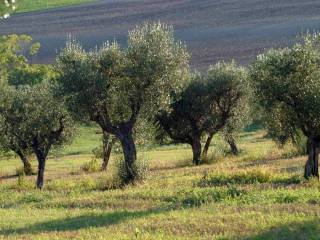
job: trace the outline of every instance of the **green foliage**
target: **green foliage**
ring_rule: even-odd
[[[174,90],[176,82],[182,81],[181,76],[186,70],[188,56],[183,45],[174,41],[172,28],[160,24],[146,24],[137,28],[129,33],[128,44],[128,49],[122,50],[116,42],[104,44],[100,49],[88,53],[83,50],[80,44],[72,40],[68,42],[65,48],[58,57],[56,66],[60,73],[59,82],[60,92],[66,95],[73,111],[77,111],[86,115],[93,120],[102,114],[101,109],[104,108],[108,109],[108,115],[106,116],[112,125],[116,125],[122,122],[128,121],[131,115],[137,110],[135,104],[146,110],[146,114],[152,114],[154,110],[159,108],[158,104],[164,103],[171,91],[170,89]]]
[[[102,145],[98,145],[100,146],[93,148],[95,149],[92,149],[93,158],[96,160],[101,159],[103,159],[103,149]]]
[[[203,187],[212,186],[218,186],[231,184],[246,184],[265,183],[270,182],[272,179],[271,174],[266,172],[257,171],[253,171],[238,173],[233,175],[229,175],[221,174],[210,176],[205,175],[199,182],[199,186]]]
[[[21,190],[29,190],[33,188],[33,184],[29,181],[28,180],[25,176],[24,174],[20,174],[22,175],[18,175],[17,181],[15,187],[16,189]]]
[[[246,194],[246,190],[239,189],[234,186],[230,186],[226,189],[220,189],[214,188],[208,189],[201,189],[197,188],[187,191],[182,191],[177,194],[178,197],[174,198],[169,201],[173,201],[174,205],[178,207],[200,207],[201,205],[208,204],[215,202],[221,202],[230,199],[240,198]]]
[[[205,132],[217,132],[228,124],[229,128],[234,127],[240,122],[235,118],[242,119],[239,115],[246,115],[243,107],[247,108],[247,97],[250,93],[246,79],[246,74],[244,69],[236,66],[234,62],[231,63],[219,63],[209,68],[207,75],[202,76],[199,74],[194,75],[193,79],[188,86],[171,106],[171,111],[167,112],[163,111],[158,116],[158,122],[167,132],[172,138],[181,143],[188,143],[192,142],[192,135],[196,134],[192,129],[193,124],[197,129],[198,134],[202,135]]]
[[[56,62],[56,68],[59,73],[57,80],[58,85],[57,94],[65,98],[69,108],[79,120],[84,121],[90,120],[96,122],[104,132],[114,135],[121,143],[126,163],[126,170],[128,175],[133,180],[136,174],[132,166],[136,158],[136,149],[133,136],[137,121],[142,118],[148,119],[161,107],[165,107],[168,103],[170,94],[179,90],[188,71],[188,56],[185,46],[175,41],[172,28],[160,23],[145,23],[144,25],[136,27],[133,31],[129,32],[127,48],[122,50],[116,42],[110,43],[105,43],[101,48],[87,53],[78,42],[72,40],[68,41],[66,46],[59,55]]]
[[[83,176],[80,181],[79,184],[80,182],[79,186],[80,185],[79,187],[83,189],[95,189],[96,185],[96,183],[95,179],[94,179],[90,176]]]
[[[53,78],[54,74],[54,73],[50,66],[42,65],[31,65],[25,64],[25,66],[21,67],[17,67],[16,69],[12,69],[10,73],[8,75],[8,84],[11,85],[17,86],[24,85],[34,85],[42,82],[43,81],[47,81],[52,78]]]
[[[293,136],[292,141],[297,150],[297,153],[301,155],[306,155],[307,153],[307,137],[300,131],[296,131],[296,134]]]
[[[227,158],[230,152],[229,146],[227,144],[224,138],[219,135],[216,135],[212,142],[213,144],[214,145],[210,147],[213,149],[209,152],[207,156],[203,156],[202,159],[203,163],[206,164],[211,164],[220,162],[224,161],[225,158]]]
[[[27,85],[23,85],[19,87],[9,86],[1,89],[0,100],[0,134],[1,132],[0,144],[5,147],[15,152],[19,155],[21,151],[28,153],[32,152],[36,155],[39,165],[42,169],[42,176],[38,170],[38,180],[37,185],[40,189],[43,185],[43,181],[44,163],[52,146],[58,147],[70,142],[74,135],[74,125],[62,102],[55,98],[52,93],[50,85],[47,81],[33,86]]]
[[[238,184],[242,185],[249,184],[259,184],[266,183],[283,184],[287,185],[292,184],[297,184],[301,183],[301,179],[299,175],[294,175],[288,178],[285,176],[274,176],[269,172],[257,170],[251,170],[249,171],[242,172],[231,175],[227,175],[223,173],[217,174],[211,176],[206,174],[197,184],[197,186],[204,187],[216,186],[231,185]]]
[[[26,35],[18,35],[12,34],[14,35],[5,35],[0,37],[0,72],[1,80],[2,84],[8,82],[8,75],[13,74],[20,75],[22,79],[21,75],[25,70],[25,74],[30,73],[26,76],[33,76],[40,77],[36,74],[38,70],[42,72],[48,67],[43,66],[41,68],[40,65],[35,65],[34,69],[28,63],[27,57],[29,57],[37,53],[40,47],[40,43],[33,43],[31,37]]]
[[[95,189],[103,191],[110,190],[119,189],[123,188],[123,184],[116,175],[112,175],[111,177],[109,176],[105,176],[101,178],[98,179],[96,183]]]
[[[0,37],[0,85],[2,97],[0,120],[3,123],[0,127],[0,145],[2,150],[6,152],[12,151],[20,157],[24,162],[31,153],[31,147],[26,143],[28,141],[17,135],[19,130],[15,129],[17,123],[15,122],[11,125],[10,121],[22,121],[22,119],[17,120],[14,118],[19,118],[18,116],[14,116],[15,112],[21,110],[23,108],[22,104],[18,103],[20,101],[13,100],[13,95],[18,94],[20,90],[13,94],[15,88],[17,88],[39,84],[49,79],[54,76],[54,73],[49,66],[41,65],[32,65],[28,63],[27,57],[37,53],[40,46],[40,43],[32,43],[32,37],[25,35],[9,35]],[[26,174],[31,174],[32,170],[25,168]],[[10,104],[14,105],[11,110],[8,109]],[[9,115],[11,115],[11,120],[9,120]]]
[[[0,3],[0,20],[4,18],[8,18],[12,12],[16,9],[16,6],[17,0],[1,0]]]
[[[53,97],[50,87],[47,83],[45,83],[32,86],[25,86],[17,88],[8,87],[1,95],[1,104],[0,108],[1,112],[1,132],[12,134],[7,137],[12,141],[17,141],[18,144],[23,143],[30,147],[31,147],[35,138],[36,138],[40,145],[46,145],[50,142],[52,144],[61,144],[71,139],[74,131],[72,122],[62,103]],[[63,128],[62,133],[59,137],[53,137],[53,131]]]
[[[305,36],[301,43],[296,43],[293,47],[268,51],[264,54],[258,56],[256,61],[253,64],[250,72],[253,86],[255,90],[255,94],[266,113],[264,117],[267,127],[271,136],[282,143],[292,140],[294,142],[296,138],[301,132],[308,137],[313,136],[316,138],[320,135],[320,114],[320,99],[319,92],[320,88],[319,73],[320,58],[319,43],[319,34]]]
[[[230,63],[218,63],[215,65],[210,67],[208,71],[208,79],[211,79],[213,86],[210,87],[215,91],[215,95],[218,97],[223,97],[222,104],[222,108],[227,109],[231,106],[230,115],[222,129],[222,135],[226,138],[230,135],[235,135],[243,130],[244,126],[250,122],[250,112],[251,90],[249,86],[247,70],[245,68],[237,66],[234,61]],[[217,122],[213,124],[212,129],[208,132],[217,132],[216,127],[220,124]]]
[[[213,135],[224,128],[226,133],[223,135],[231,134],[243,128],[248,107],[248,102],[250,91],[247,80],[247,75],[245,69],[237,66],[234,62],[228,63],[219,63],[210,67],[206,75],[197,74],[193,75],[191,80],[186,88],[178,95],[173,96],[174,100],[169,110],[161,110],[156,116],[156,121],[159,127],[159,135],[164,136],[164,132],[177,143],[186,143],[192,145],[194,156],[194,163],[198,164],[201,151],[201,145],[200,138],[206,134]]]
[[[90,173],[97,172],[101,171],[101,163],[95,158],[94,158],[90,161],[85,163],[81,166],[81,170],[87,173]]]
[[[148,159],[146,158],[138,158],[135,162],[133,166],[134,171],[136,174],[136,179],[134,183],[142,181],[146,179],[149,173],[150,166],[148,165],[150,164]],[[124,158],[120,158],[116,159],[116,164],[117,172],[116,174],[119,181],[120,185],[125,185],[128,181],[128,177],[129,179],[128,173],[126,169],[126,162],[122,159]]]

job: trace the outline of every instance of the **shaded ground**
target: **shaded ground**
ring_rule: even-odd
[[[320,2],[316,0],[189,0],[104,0],[95,3],[37,12],[16,15],[11,18],[0,23],[0,34],[17,33],[25,33],[29,34],[42,43],[42,49],[37,57],[32,61],[41,62],[52,62],[58,50],[63,46],[68,34],[72,34],[82,41],[86,48],[90,48],[107,40],[117,40],[124,44],[128,29],[132,29],[137,24],[147,20],[159,20],[174,25],[177,37],[186,43],[192,54],[192,66],[203,68],[219,59],[226,59],[235,58],[241,63],[246,64],[265,48],[288,45],[299,33],[320,29]]]

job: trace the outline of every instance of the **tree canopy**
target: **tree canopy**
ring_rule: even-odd
[[[264,119],[267,121],[267,127],[272,136],[282,142],[292,139],[301,132],[308,138],[308,146],[309,158],[305,167],[305,178],[315,176],[319,177],[318,164],[318,157],[320,138],[320,59],[319,42],[320,38],[319,34],[305,36],[302,41],[289,48],[268,50],[265,54],[259,55],[251,68],[251,74],[252,84],[255,90],[255,95],[258,99],[260,104],[263,108],[266,115]]]
[[[46,157],[52,145],[59,145],[71,138],[73,129],[70,125],[70,117],[61,100],[55,98],[52,91],[52,78],[54,78],[55,74],[50,66],[30,64],[27,57],[36,53],[40,47],[40,43],[32,43],[32,38],[25,35],[9,35],[0,38],[0,71],[1,75],[0,96],[0,144],[2,149],[15,152],[21,159],[24,164],[24,169],[26,173],[30,173],[30,164],[28,160],[28,156],[33,153],[37,156],[39,169],[37,185],[40,189],[43,184],[43,175]]]
[[[190,144],[193,151],[193,160],[194,164],[199,164],[202,149],[201,142],[201,137],[205,134],[209,134],[211,137],[225,126],[228,122],[232,120],[238,112],[238,108],[245,102],[248,86],[244,69],[238,67],[233,63],[219,63],[209,68],[206,75],[196,74],[183,92],[178,96],[176,96],[174,101],[170,106],[170,110],[162,110],[156,115],[156,120],[161,128],[176,142]]]
[[[61,145],[72,138],[74,131],[73,125],[71,119],[62,102],[53,97],[49,83],[45,82],[32,86],[27,85],[16,87],[9,86],[5,89],[2,87],[0,97],[0,131],[2,135],[1,140],[1,144],[5,144],[13,150],[18,149],[31,151],[36,155],[38,162],[38,172],[37,187],[42,189],[45,164],[46,158],[50,150],[53,145]]]
[[[75,41],[69,41],[57,59],[56,67],[60,75],[58,79],[60,94],[66,96],[66,101],[70,109],[81,119],[87,118],[98,123],[102,130],[117,137],[122,146],[128,175],[128,182],[133,181],[135,177],[133,165],[136,158],[136,149],[132,134],[138,118],[143,116],[147,118],[169,103],[171,93],[178,90],[188,71],[188,60],[189,56],[183,44],[175,40],[172,27],[159,23],[147,23],[137,27],[128,34],[127,48],[123,49],[115,42],[105,44],[99,49],[87,52]]]
[[[0,78],[1,82],[0,86],[4,92],[9,86],[14,87],[25,85],[34,85],[47,80],[54,75],[50,66],[33,64],[30,64],[27,57],[36,54],[40,46],[40,43],[33,43],[31,37],[26,35],[7,35],[0,38]],[[26,145],[14,137],[14,129],[9,126],[11,125],[5,125],[1,127],[0,144],[2,151],[12,151],[20,157],[24,165],[24,170],[25,174],[31,174],[32,172],[31,165],[27,157],[31,154],[30,148]]]

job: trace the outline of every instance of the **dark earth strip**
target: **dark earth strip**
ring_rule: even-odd
[[[23,33],[31,35],[34,39],[41,42],[42,46],[41,50],[32,62],[52,63],[60,48],[64,46],[68,33],[80,40],[86,48],[92,48],[108,40],[112,41],[115,39],[125,45],[127,31],[142,22],[148,20],[152,21],[157,20],[173,25],[175,29],[177,38],[185,42],[192,55],[192,66],[202,69],[219,60],[236,59],[239,63],[246,64],[254,59],[255,55],[266,48],[284,46],[290,44],[297,35],[308,31],[312,32],[320,29],[320,0],[315,0],[172,0],[104,0],[93,3],[16,15],[6,20],[0,22],[0,34]]]

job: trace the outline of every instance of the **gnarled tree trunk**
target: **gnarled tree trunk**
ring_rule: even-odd
[[[32,167],[28,159],[24,153],[20,150],[16,151],[17,154],[20,158],[22,162],[24,167],[23,166],[24,174],[27,175],[31,175],[33,174],[32,169]]]
[[[200,160],[201,156],[201,144],[200,137],[195,137],[192,142],[193,161],[193,164],[198,165],[200,164],[201,158]]]
[[[207,159],[205,158],[207,158],[208,152],[212,139],[214,135],[215,134],[210,134],[208,137],[204,146],[202,154],[203,158]]]
[[[309,137],[307,145],[308,149],[308,159],[305,166],[305,171],[304,176],[307,180],[308,179],[311,177],[315,177],[319,178],[319,165],[318,161],[319,155],[319,141],[316,140]]]
[[[115,139],[113,138],[110,139],[110,136],[107,132],[103,131],[103,157],[102,170],[105,171],[107,170],[107,168],[111,153],[113,145],[115,141]]]
[[[117,136],[121,144],[123,151],[125,166],[127,177],[128,178],[124,179],[125,183],[131,183],[135,181],[137,176],[136,172],[134,168],[134,164],[137,158],[136,146],[135,145],[133,138],[132,128],[124,127],[120,129],[120,130],[117,134]]]
[[[36,154],[38,162],[38,172],[37,177],[36,186],[38,189],[42,189],[44,184],[44,175],[45,167],[46,157],[42,152],[38,151]]]
[[[230,147],[231,151],[232,154],[237,155],[238,155],[239,152],[237,147],[236,142],[234,138],[234,137],[231,136],[226,139],[226,140]]]

